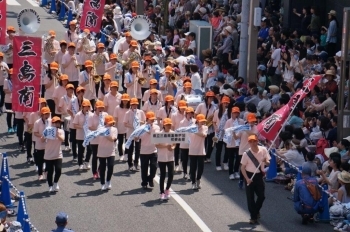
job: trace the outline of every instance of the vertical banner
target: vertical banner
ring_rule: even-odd
[[[281,128],[283,124],[288,118],[288,117],[302,99],[306,97],[306,96],[318,83],[321,79],[321,75],[315,75],[305,80],[303,84],[303,88],[294,94],[291,98],[287,105],[275,112],[269,117],[260,123],[258,124],[257,128],[260,134],[264,137],[269,140],[274,140]]]
[[[104,12],[105,0],[85,0],[84,3],[82,15],[80,23],[80,30],[89,29],[91,33],[92,32],[99,33],[101,28],[102,19]]]
[[[5,39],[6,35],[6,11],[7,9],[6,4],[6,0],[0,0],[0,44],[4,45],[6,43]]]
[[[20,112],[34,112],[38,110],[39,104],[39,97],[41,85],[41,58],[42,54],[41,49],[42,39],[39,37],[15,36],[13,42],[13,70],[12,81],[13,85],[12,102],[12,110]]]

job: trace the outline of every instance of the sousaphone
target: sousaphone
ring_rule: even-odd
[[[33,34],[39,29],[40,25],[40,18],[36,11],[32,9],[24,9],[18,14],[17,18],[17,22],[18,26],[22,32],[23,31],[26,34]]]

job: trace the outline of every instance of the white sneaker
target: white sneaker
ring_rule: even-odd
[[[198,188],[196,189],[201,189],[201,184],[200,179],[199,181],[198,179],[196,184],[197,186],[196,187]]]
[[[38,166],[35,166],[35,171],[38,172]]]
[[[49,193],[53,192],[54,190],[53,191],[53,186],[50,186],[49,189]]]
[[[167,199],[164,193],[162,193],[160,197],[161,202],[162,201],[166,201]]]
[[[107,189],[111,190],[112,188],[111,182],[109,181],[106,182]]]
[[[102,191],[106,191],[107,189],[106,184],[102,185],[101,184],[101,189]]]
[[[65,149],[65,151],[70,151],[72,149],[68,146],[66,146]]]
[[[122,156],[119,156],[119,161],[123,161],[124,157],[124,155],[120,155]]]
[[[90,164],[86,162],[84,162],[83,166],[85,170],[90,170],[91,168]]]
[[[229,177],[230,180],[234,180],[235,178],[234,174],[231,174]]]
[[[240,177],[240,174],[237,172],[234,173],[234,178],[237,179],[241,178]]]
[[[79,171],[82,171],[84,169],[84,165],[80,165],[79,167]]]
[[[175,165],[175,172],[179,172],[180,168],[178,164],[176,167]]]
[[[53,187],[53,191],[54,191],[58,192],[59,191],[59,187],[58,183],[54,183]]]
[[[224,170],[228,170],[229,168],[227,163],[223,163],[224,169]]]
[[[192,185],[192,189],[195,190],[197,189],[197,187],[196,183],[193,183]]]
[[[222,167],[221,166],[217,166],[216,169],[218,171],[222,171]]]
[[[47,169],[46,168],[46,163],[44,163],[43,166],[43,170]]]

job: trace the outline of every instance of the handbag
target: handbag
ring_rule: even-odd
[[[256,158],[253,154],[250,149],[247,151],[246,152],[248,156],[254,164],[256,167],[257,168],[259,167],[259,169],[263,176],[265,176],[266,173],[261,169],[261,166],[258,160]],[[258,166],[260,165],[260,167]]]

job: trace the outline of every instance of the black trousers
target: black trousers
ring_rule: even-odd
[[[95,110],[95,104],[96,100],[94,99],[90,99],[92,100],[89,100],[91,105],[93,109],[92,111],[94,112]]]
[[[327,52],[329,57],[331,57],[335,56],[335,55],[337,51],[337,44],[335,43],[328,43],[327,46]]]
[[[4,88],[3,84],[1,87],[0,85],[0,108],[1,110],[4,105],[5,91],[4,93],[3,86]]]
[[[71,134],[67,131],[64,131],[65,135],[65,139],[64,144],[67,148],[69,145],[69,134]]]
[[[31,133],[25,132],[25,139],[26,143],[25,146],[26,144],[27,159],[32,158],[32,153],[31,155],[32,147],[32,137],[33,135]]]
[[[168,168],[168,178],[166,188],[166,190],[169,190],[171,186],[173,180],[174,174],[174,162],[172,161],[168,162],[158,162],[158,164],[160,171],[160,178],[159,182],[160,188],[160,194],[165,193],[164,190],[164,184],[166,176],[166,168]]]
[[[36,150],[35,148],[34,157],[35,163],[38,168],[38,174],[39,176],[43,174],[43,168],[44,160],[44,156],[45,150]]]
[[[212,142],[213,144],[213,140],[212,140],[215,135],[215,133],[211,133],[210,135],[209,133],[205,139],[206,156],[206,159],[210,159],[213,149]]]
[[[103,186],[104,185],[106,181],[110,181],[113,174],[113,172],[115,156],[109,156],[111,157],[104,158],[98,157],[100,164],[100,182]],[[107,177],[105,176],[106,174],[106,165],[107,167]]]
[[[153,154],[142,154],[140,155],[141,167],[141,177],[142,181],[141,185],[143,186],[147,186],[149,182],[152,182],[154,177],[155,177],[157,168],[157,154],[155,153],[151,153]],[[148,173],[148,167],[150,169],[149,176]]]
[[[55,104],[54,100],[50,99],[46,100],[47,102],[47,104],[51,112],[52,117],[53,116],[56,116],[55,108]]]
[[[83,145],[84,140],[76,140],[78,148],[78,164],[79,166],[83,164],[84,155],[85,151],[85,147]],[[86,147],[87,151],[87,152],[84,162],[88,162],[87,163],[90,161],[91,153],[92,155],[91,148],[89,145]]]
[[[229,175],[233,174],[234,172],[238,172],[239,166],[240,165],[238,162],[238,167],[235,166],[237,163],[239,147],[227,148],[226,146],[225,151],[225,156],[227,156],[228,160],[229,171]],[[233,162],[237,161],[236,162],[236,163]]]
[[[252,220],[256,220],[265,199],[265,184],[263,179],[263,175],[260,173],[256,173],[256,174],[253,179],[253,181],[248,187],[245,181],[246,196],[247,198],[248,209],[250,213],[250,216]],[[252,177],[253,173],[249,172],[247,172],[248,178]],[[257,197],[256,201],[255,199],[255,194]]]
[[[189,149],[181,149],[183,148],[180,149],[181,155],[181,159],[183,171],[184,174],[187,174],[188,173],[187,170],[189,155]]]
[[[226,144],[222,141],[218,141],[216,144],[216,166],[221,166],[221,155],[223,147],[225,150]],[[225,151],[223,163],[227,163],[227,159],[228,160],[226,152]]]
[[[92,168],[92,172],[93,174],[97,174],[97,163],[98,159],[97,157],[98,149],[98,145],[96,144],[97,145],[93,144],[90,144],[91,149],[92,153],[92,165],[91,163]]]
[[[47,180],[49,187],[53,186],[53,183],[58,183],[60,177],[62,172],[62,159],[57,159],[53,160],[45,160],[46,166],[47,176]]]
[[[174,151],[175,166],[178,166],[179,165],[180,151],[180,144],[176,144]]]
[[[17,131],[16,134],[18,138],[19,146],[24,146],[24,119],[15,119],[17,127]]]
[[[133,166],[133,162],[132,157],[134,149],[135,146],[135,154],[134,165],[138,165],[138,161],[140,157],[140,151],[141,141],[135,142],[136,141],[132,141],[132,142],[128,150],[127,149],[128,158],[128,162],[129,168]]]
[[[123,147],[124,139],[126,136],[126,134],[118,134],[118,138],[117,136],[118,142],[118,150],[119,156],[123,156],[124,155],[123,151]]]
[[[13,113],[7,113],[6,119],[8,128],[11,128],[16,126],[16,121],[14,116]],[[5,103],[5,106],[6,110],[12,110],[12,103]],[[12,123],[13,120],[13,125]]]
[[[77,158],[77,149],[76,134],[76,129],[70,129],[70,141],[72,144],[72,150],[73,158]]]
[[[190,159],[190,173],[192,184],[196,183],[197,180],[200,180],[204,170],[204,162],[205,156],[193,155],[189,155]]]

